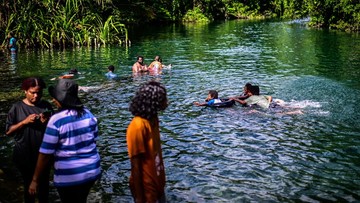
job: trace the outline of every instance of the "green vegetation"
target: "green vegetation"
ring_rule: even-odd
[[[5,39],[5,34],[12,31],[18,39],[18,44],[22,47],[36,47],[47,48],[58,47],[79,46],[94,46],[127,42],[127,30],[124,24],[120,22],[120,18],[114,13],[107,13],[106,10],[111,8],[111,4],[107,7],[109,1],[71,0],[56,1],[52,0],[18,0],[12,1],[8,0],[4,0],[0,8],[0,26],[2,39]]]
[[[189,10],[185,15],[182,20],[185,22],[198,22],[202,23],[204,22],[208,22],[211,20],[203,14],[200,9],[200,8],[197,7],[192,10]]]
[[[153,22],[209,22],[214,20],[260,18],[275,18],[292,19],[310,17],[310,26],[351,31],[359,31],[360,19],[360,5],[359,0],[170,0],[94,0],[1,0],[0,5],[0,37],[2,44],[6,44],[6,33],[13,31],[21,47],[41,48],[87,46],[104,46],[108,44],[128,44],[128,33],[125,25]]]

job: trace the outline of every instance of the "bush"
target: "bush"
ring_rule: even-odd
[[[184,16],[182,20],[184,22],[209,22],[210,20],[209,18],[204,15],[200,8],[196,7],[192,10],[189,10]]]

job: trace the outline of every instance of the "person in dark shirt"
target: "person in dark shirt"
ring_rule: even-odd
[[[43,94],[43,90],[46,86],[44,82],[41,78],[32,77],[24,80],[22,84],[22,90],[24,90],[25,95],[24,99],[13,104],[8,114],[6,122],[6,135],[13,136],[15,142],[13,152],[13,161],[21,174],[24,182],[24,203],[35,203],[35,196],[31,195],[27,192],[32,179],[36,164],[39,150],[48,121],[53,112],[51,104],[41,99]],[[40,191],[38,197],[39,203],[48,202],[49,186],[49,176],[50,166],[41,177]]]

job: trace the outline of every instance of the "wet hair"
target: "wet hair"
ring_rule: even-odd
[[[135,116],[139,116],[141,117],[149,120],[155,117],[157,117],[159,111],[165,110],[167,106],[167,95],[166,88],[158,82],[154,81],[150,81],[142,85],[136,93],[131,102],[130,105],[129,109],[131,113]]]
[[[43,89],[46,88],[46,84],[45,83],[41,78],[35,77],[29,77],[31,78],[27,78],[22,82],[21,89],[24,90],[28,90],[32,87],[34,87],[38,86]]]
[[[246,83],[244,87],[245,87],[249,90],[252,86],[252,84],[250,83]]]
[[[259,95],[260,93],[260,91],[259,86],[251,86],[249,89],[250,92],[254,95]]]
[[[137,60],[141,59],[140,58],[144,59],[144,57],[140,55],[138,57],[137,55]]]
[[[209,90],[209,93],[207,93],[211,95],[210,96],[214,99],[218,99],[218,92],[215,90]]]
[[[69,72],[69,74],[77,74],[78,72],[78,70],[74,68],[75,69],[71,69]]]
[[[113,65],[109,65],[111,66],[108,66],[108,70],[113,72],[115,68]]]

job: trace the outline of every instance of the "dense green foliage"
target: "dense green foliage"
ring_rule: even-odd
[[[3,0],[0,4],[0,36],[3,41],[2,45],[6,44],[6,33],[13,31],[16,36],[21,47],[41,47],[45,48],[75,46],[94,46],[110,44],[121,44],[128,41],[127,30],[125,25],[152,22],[171,22],[175,21],[192,22],[207,22],[215,20],[242,18],[271,18],[275,17],[295,19],[310,16],[312,26],[355,31],[359,31],[360,19],[360,5],[359,0],[174,0],[170,1],[166,0],[60,0]]]
[[[72,0],[61,0],[57,1],[51,0],[18,0],[12,1],[8,0],[4,0],[0,8],[0,19],[1,37],[5,39],[5,34],[11,31],[16,35],[19,44],[23,47],[39,47],[50,48],[54,46],[59,47],[90,45],[104,45],[108,43],[122,43],[127,41],[127,31],[125,25],[120,23],[120,19],[116,12],[112,13],[107,10],[111,8],[111,5],[107,6],[108,1]]]

